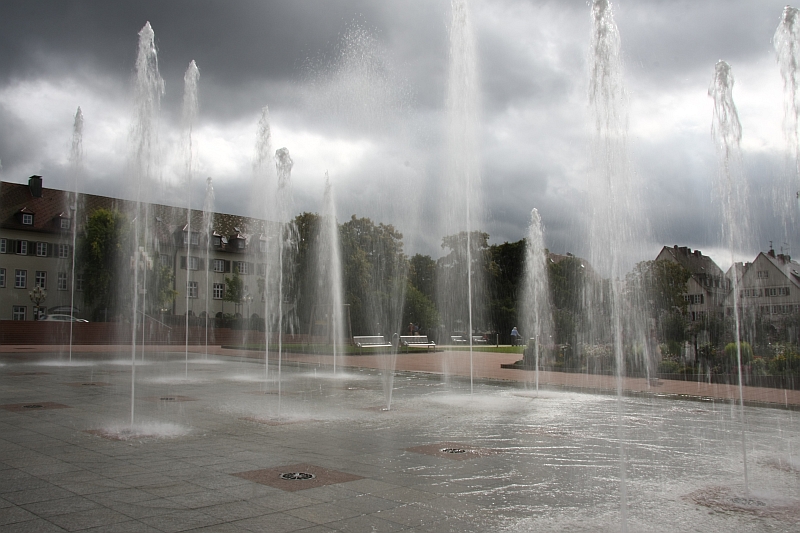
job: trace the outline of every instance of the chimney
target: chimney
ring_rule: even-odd
[[[36,198],[42,198],[42,176],[34,175],[29,178],[29,189],[32,196]]]

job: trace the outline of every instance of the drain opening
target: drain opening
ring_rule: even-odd
[[[40,409],[44,407],[43,405],[39,404],[31,404],[27,405],[24,405],[23,408],[32,409]]]
[[[458,454],[462,454],[466,453],[466,449],[460,448],[444,448],[440,451],[444,453]]]
[[[80,385],[85,386],[95,386],[98,384],[94,383],[83,383]]]
[[[305,480],[314,479],[315,475],[311,473],[301,472],[292,472],[288,473],[284,473],[280,475],[280,478],[286,480]]]
[[[175,401],[176,398],[174,397],[161,397],[160,400],[163,401]]]

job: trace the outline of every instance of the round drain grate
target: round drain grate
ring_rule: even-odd
[[[44,407],[43,405],[39,404],[31,404],[27,405],[24,405],[23,408],[30,409],[40,409]]]
[[[440,451],[444,453],[458,454],[462,454],[466,453],[466,449],[460,448],[444,448]]]
[[[163,401],[175,401],[175,397],[161,397],[160,400]]]
[[[280,478],[286,480],[305,480],[314,479],[315,475],[311,473],[301,472],[292,472],[288,473],[284,473],[280,475]]]

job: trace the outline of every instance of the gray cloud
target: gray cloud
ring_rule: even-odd
[[[41,172],[49,185],[67,187],[66,154],[75,107],[82,104],[87,122],[87,191],[117,195],[125,165],[125,140],[130,114],[130,86],[138,31],[148,19],[156,32],[161,72],[167,86],[162,115],[163,142],[178,138],[183,71],[195,59],[201,70],[199,127],[207,135],[199,145],[203,173],[213,174],[220,211],[241,212],[249,205],[252,149],[260,107],[269,105],[273,119],[275,149],[287,144],[295,161],[296,210],[319,211],[324,170],[330,170],[337,194],[340,219],[355,214],[395,224],[406,234],[408,250],[438,255],[442,232],[444,100],[447,70],[449,2],[419,0],[376,2],[367,0],[219,1],[119,2],[49,1],[0,3],[0,151],[4,180],[19,181]],[[547,244],[553,251],[587,254],[589,133],[585,92],[590,13],[585,1],[486,0],[474,2],[482,96],[482,199],[487,216],[484,226],[495,243],[524,237],[532,207],[538,207],[545,223]],[[622,39],[632,113],[654,113],[653,117],[632,115],[632,123],[663,120],[664,106],[681,105],[680,94],[695,93],[703,102],[715,61],[723,57],[749,76],[772,61],[771,41],[784,1],[716,0],[622,0],[613,3]],[[710,185],[717,163],[709,137],[710,109],[704,116],[685,118],[679,129],[637,132],[630,157],[653,234],[645,249],[657,249],[662,243],[718,248],[720,220]],[[774,145],[744,155],[747,173],[753,185],[753,253],[768,241],[791,241],[785,230],[791,192],[778,140],[766,139]],[[197,178],[192,197],[202,198],[203,179]],[[57,90],[68,82],[77,94]],[[178,150],[164,146],[165,159]]]

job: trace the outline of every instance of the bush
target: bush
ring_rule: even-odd
[[[729,368],[735,370],[738,364],[737,350],[737,346],[735,342],[727,344],[724,349],[727,364]],[[749,343],[743,341],[740,342],[741,362],[742,365],[749,365],[753,360],[753,351]]]
[[[674,374],[681,373],[682,369],[681,365],[677,361],[669,360],[663,360],[659,363],[658,370],[659,374]]]

